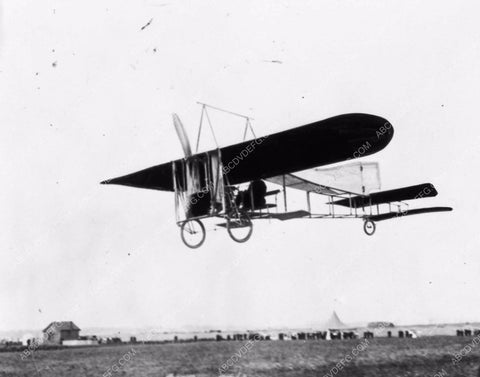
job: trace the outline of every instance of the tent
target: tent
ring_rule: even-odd
[[[345,329],[350,327],[348,326],[342,322],[335,311],[333,311],[329,319],[321,326],[325,329]]]

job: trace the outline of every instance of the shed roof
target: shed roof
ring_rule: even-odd
[[[77,326],[71,321],[58,321],[56,322],[51,322],[43,331],[44,333],[48,331],[49,329],[53,327],[53,329],[57,331],[68,330],[76,330],[80,331],[80,328]]]

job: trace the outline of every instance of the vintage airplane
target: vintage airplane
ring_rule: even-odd
[[[384,149],[390,142],[394,133],[393,126],[383,117],[358,113],[341,115],[260,138],[256,137],[248,117],[243,116],[246,120],[244,140],[249,128],[254,136],[252,140],[200,153],[193,154],[184,128],[178,116],[173,113],[173,121],[185,154],[184,158],[158,165],[127,175],[103,181],[102,184],[112,184],[175,192],[176,221],[184,244],[191,248],[198,248],[204,243],[206,232],[202,220],[209,218],[221,218],[225,221],[216,225],[226,228],[231,238],[238,242],[245,242],[250,238],[253,228],[252,220],[263,219],[290,220],[300,218],[361,218],[364,222],[364,232],[372,236],[376,228],[375,222],[422,213],[452,211],[451,207],[433,207],[410,209],[404,201],[436,196],[437,192],[433,185],[428,183],[393,190],[372,192],[380,189],[378,164],[358,162],[327,168],[319,167],[370,155]],[[287,211],[287,188],[306,191],[307,210]],[[313,213],[311,203],[311,193],[327,196],[328,213]],[[203,119],[207,119],[213,132],[206,108],[225,111],[202,103],[202,112],[197,142],[197,152]],[[267,191],[265,181],[281,186],[282,190]],[[279,212],[277,195],[283,191],[283,211]],[[275,197],[275,203],[266,202],[269,197]],[[249,185],[245,190],[241,190],[241,185]],[[381,207],[387,206],[388,210],[382,212]]]

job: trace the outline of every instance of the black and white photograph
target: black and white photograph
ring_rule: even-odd
[[[347,0],[205,0],[0,0],[0,377],[123,377],[459,377],[480,376],[480,235],[478,224],[480,181],[480,127],[477,119],[480,96],[480,5],[479,1]]]

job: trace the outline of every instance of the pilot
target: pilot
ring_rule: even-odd
[[[267,187],[264,181],[260,180],[256,180],[251,182],[247,190],[239,192],[236,198],[236,203],[240,208],[245,209],[252,209],[252,200],[254,209],[258,209],[264,207],[266,203],[265,196],[267,191]]]

